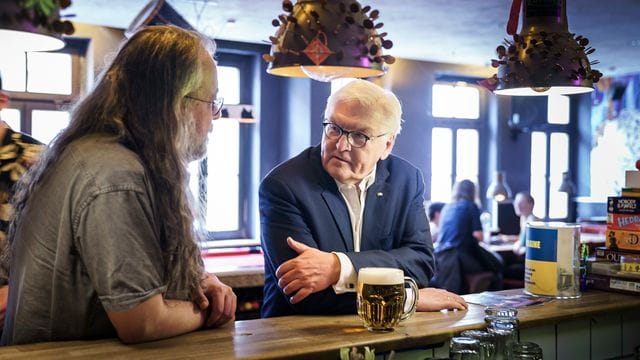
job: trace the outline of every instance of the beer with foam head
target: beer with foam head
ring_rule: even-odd
[[[402,269],[388,268],[363,268],[359,270],[358,279],[357,296],[358,314],[362,319],[366,328],[371,331],[392,331],[399,321],[407,318],[411,316],[415,310],[417,299],[418,290],[415,281],[408,277],[404,277]],[[407,282],[413,290],[411,307],[408,311],[404,311],[407,294],[405,288],[405,282]]]

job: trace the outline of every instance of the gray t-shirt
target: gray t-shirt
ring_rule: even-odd
[[[127,148],[102,136],[93,135],[74,142],[68,147],[30,198],[29,206],[24,213],[26,220],[17,231],[13,249],[9,286],[10,290],[7,314],[2,341],[3,345],[45,341],[109,337],[117,335],[104,310],[121,311],[130,309],[154,295],[165,291],[160,229],[154,214],[152,190],[139,157]],[[181,295],[166,296],[181,300],[187,292],[182,288]]]

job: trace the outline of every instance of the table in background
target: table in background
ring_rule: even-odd
[[[264,271],[264,257],[259,248],[247,247],[242,248],[215,249],[204,252],[203,258],[206,271],[216,274],[221,281],[227,285],[232,287],[237,297],[237,304],[236,319],[240,320],[255,319],[260,317],[260,310],[263,299]]]

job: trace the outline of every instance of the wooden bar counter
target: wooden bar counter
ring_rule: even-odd
[[[280,359],[284,358],[303,359],[317,358],[326,359],[338,359],[339,348],[357,346],[371,346],[379,354],[392,350],[427,348],[444,342],[462,330],[485,328],[483,306],[470,304],[468,311],[417,313],[410,319],[401,323],[394,332],[378,334],[366,331],[357,315],[337,316],[294,316],[265,319],[238,321],[220,329],[204,330],[164,340],[127,346],[116,339],[41,343],[0,348],[0,359],[41,359],[102,358],[161,359],[189,358],[230,359]],[[593,290],[583,293],[581,298],[574,300],[554,300],[545,303],[519,308],[518,317],[520,321],[521,335],[528,328],[543,328],[603,314],[623,313],[628,314],[640,314],[640,296],[603,292]],[[522,289],[500,291],[505,294],[519,294]],[[556,358],[555,349],[552,357],[545,355],[545,359]]]

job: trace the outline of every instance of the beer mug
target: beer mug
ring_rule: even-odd
[[[403,270],[394,268],[374,267],[360,268],[358,275],[357,298],[358,314],[362,319],[366,328],[373,332],[385,332],[392,331],[399,321],[409,318],[415,311],[418,299],[418,288],[416,283],[412,278],[404,276]],[[408,295],[404,284],[409,285],[413,293]],[[405,311],[405,303],[410,299],[409,307]]]

